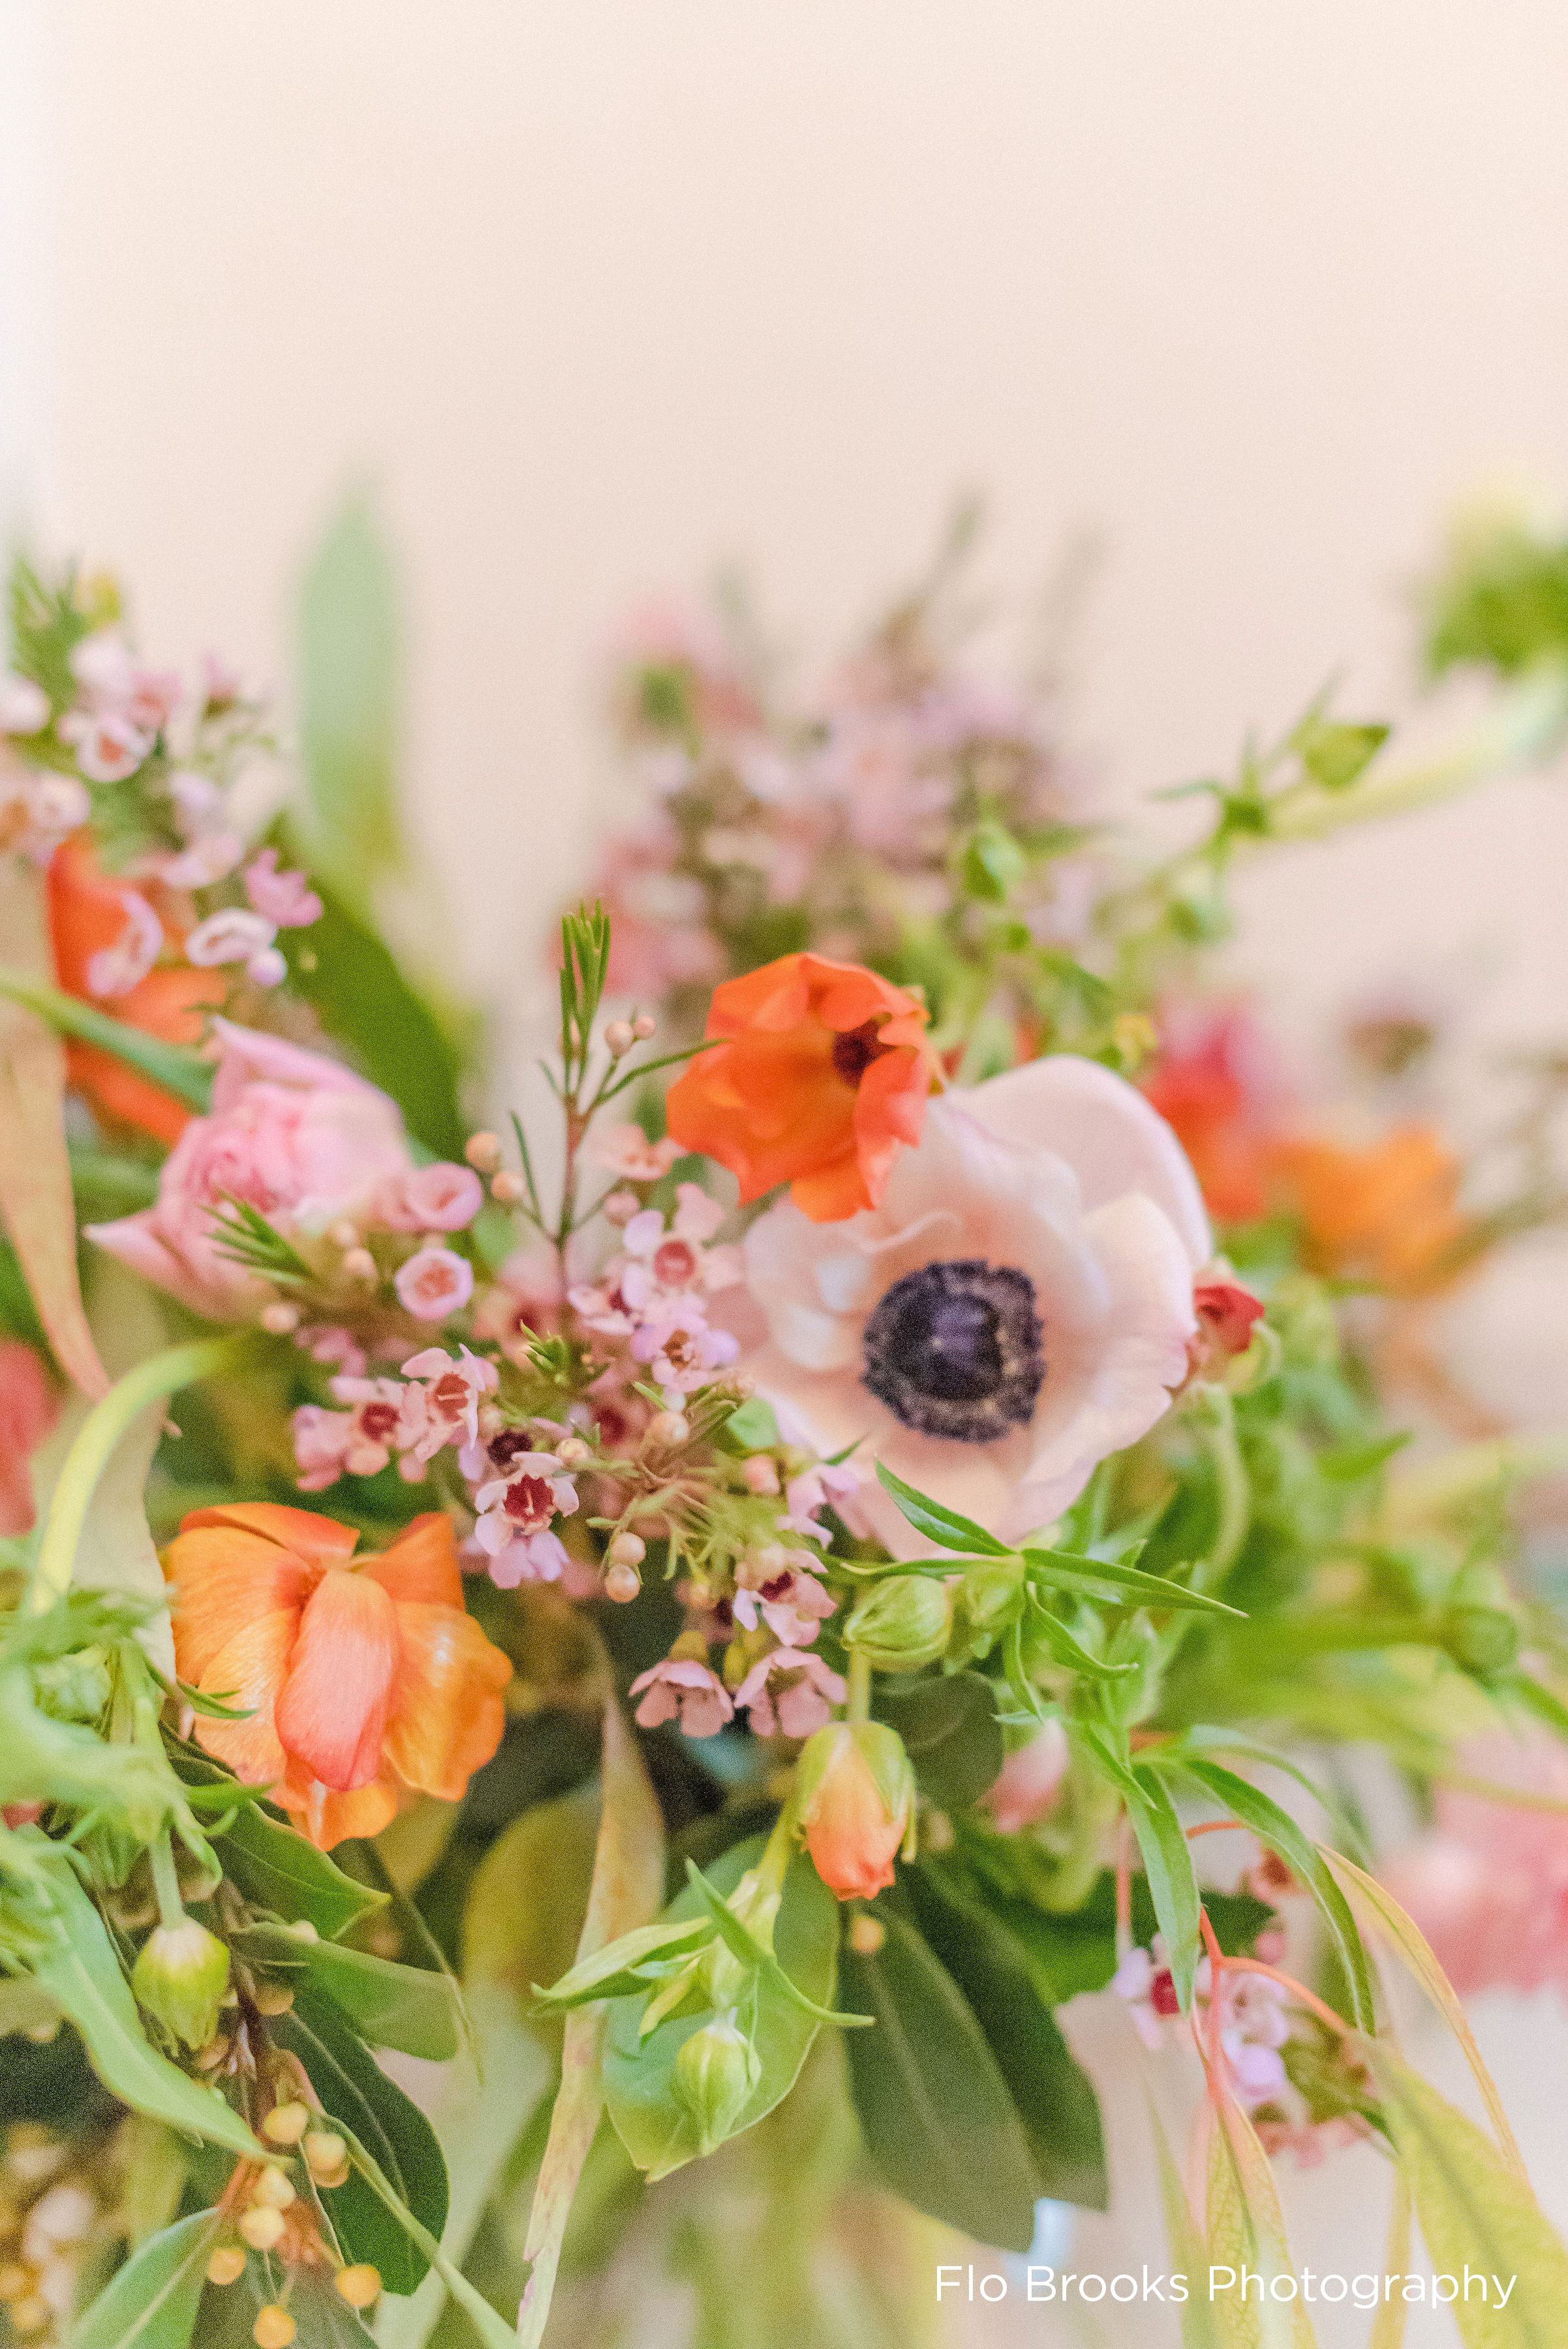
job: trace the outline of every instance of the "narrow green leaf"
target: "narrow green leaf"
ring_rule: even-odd
[[[377,881],[403,864],[397,802],[400,630],[394,564],[366,496],[360,492],[347,500],[316,554],[301,589],[298,624],[299,747],[313,819],[313,861],[357,913],[369,915]]]
[[[1174,1581],[1131,1567],[1068,1553],[1026,1550],[1023,1553],[1027,1566],[1045,1581],[1065,1588],[1083,1590],[1114,1599],[1124,1598],[1155,1609],[1198,1611],[1245,1620],[1244,1611]]]
[[[379,2068],[335,2001],[312,1984],[298,1989],[293,2008],[271,2025],[280,2044],[298,2057],[325,2111],[341,2134],[369,2149],[382,2178],[420,2225],[438,2238],[446,2221],[448,2193],[444,2165],[438,2140],[427,2118]],[[412,2293],[425,2273],[430,2260],[410,2227],[389,2221],[383,2196],[364,2175],[356,2174],[340,2188],[322,2189],[322,2199],[348,2261],[375,2264],[389,2292]]]
[[[165,1042],[113,1018],[46,983],[32,979],[12,967],[0,968],[0,997],[30,1009],[58,1034],[75,1038],[112,1054],[197,1112],[210,1111],[214,1066],[192,1048]]]
[[[1183,1759],[1180,1767],[1288,1865],[1314,1894],[1345,1971],[1354,2009],[1350,2018],[1361,2029],[1376,2029],[1376,2007],[1369,1966],[1353,1915],[1316,1846],[1273,1799],[1221,1764],[1189,1755]]]
[[[1270,2164],[1248,2116],[1227,2096],[1213,2120],[1210,2148],[1206,2266],[1231,2270],[1235,2283],[1210,2295],[1222,2349],[1316,2349],[1312,2323],[1299,2292],[1291,2300],[1273,2297],[1273,2282],[1293,2276],[1282,2211]],[[1262,2279],[1263,2300],[1240,2292],[1242,2270]]]
[[[901,1480],[881,1462],[877,1463],[877,1479],[910,1524],[940,1547],[961,1554],[1004,1557],[1013,1555],[1008,1547],[974,1522],[932,1500]]]
[[[350,2155],[357,2178],[375,2199],[417,2254],[421,2273],[433,2267],[474,2328],[486,2349],[516,2349],[516,2334],[446,2255],[437,2235],[414,2213],[391,2180],[341,2116],[335,2116]],[[333,2194],[335,2202],[348,2189],[341,2188]],[[342,2238],[334,2211],[334,2227]]]
[[[1127,1797],[1128,1813],[1143,1859],[1180,2008],[1184,2013],[1189,2011],[1199,1952],[1200,1899],[1189,1847],[1166,1788],[1157,1777],[1135,1766]]]
[[[416,1968],[325,1940],[304,1940],[281,1927],[260,1924],[232,1936],[236,1952],[272,1971],[306,1975],[334,1999],[369,2045],[389,2047],[427,2060],[448,2061],[457,2053],[462,2034],[462,2000],[454,1981],[444,1972]]]
[[[216,2089],[199,2085],[148,2043],[134,2000],[98,1910],[62,1857],[51,1869],[48,1892],[55,1938],[32,1957],[31,1974],[79,2031],[98,2076],[124,2104],[182,2132],[254,2158],[258,2141]]]
[[[712,1938],[712,1920],[705,1914],[692,1920],[661,1921],[624,1935],[576,1965],[548,1988],[535,1987],[535,1999],[539,2007],[563,2009],[607,1999],[634,1994],[653,1978],[652,1966],[659,1961],[689,1953]]]
[[[1112,1664],[1092,1654],[1049,1609],[1036,1601],[1027,1619],[1030,1636],[1044,1643],[1058,1664],[1093,1681],[1103,1682],[1124,1678],[1137,1668],[1133,1662]]]
[[[1162,2123],[1151,2097],[1148,2106],[1151,2131],[1155,2141],[1171,2271],[1187,2276],[1189,2286],[1188,2299],[1180,2304],[1181,2349],[1222,2349],[1213,2304],[1205,2289],[1199,2288],[1199,2279],[1206,2280],[1207,2254]]]
[[[1461,2279],[1467,2264],[1486,2275],[1490,2288],[1487,2301],[1455,2299],[1452,2313],[1467,2349],[1560,2349],[1568,2302],[1568,2253],[1542,2214],[1529,2186],[1480,2128],[1416,2074],[1386,2042],[1362,2043],[1379,2090],[1384,2115],[1409,2181],[1417,2218],[1436,2273]]]
[[[204,2284],[206,2263],[223,2223],[218,2212],[204,2209],[175,2223],[141,2244],[72,2328],[71,2349],[190,2349]]]
[[[853,2033],[846,2043],[852,2093],[868,2155],[888,2186],[927,2214],[998,2249],[1026,2252],[1033,2239],[1037,2174],[1024,2129],[999,2065],[966,2000],[915,1927],[897,1913],[878,1914],[886,1930],[883,1944],[873,1957],[846,1950],[842,1961],[844,2003],[876,2021],[877,2029]]]

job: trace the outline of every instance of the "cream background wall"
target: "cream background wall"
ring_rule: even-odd
[[[1225,762],[1249,723],[1282,724],[1332,671],[1359,709],[1397,709],[1411,698],[1405,591],[1454,498],[1501,470],[1568,494],[1568,17],[1555,0],[1112,0],[1094,8],[1038,0],[0,0],[0,485],[42,543],[124,568],[148,643],[184,656],[210,644],[286,677],[288,601],[305,554],[346,481],[369,478],[402,554],[410,622],[410,773],[418,823],[453,911],[447,948],[486,997],[522,1001],[545,921],[588,864],[604,775],[595,733],[594,653],[628,595],[742,555],[805,647],[854,622],[919,554],[960,483],[993,495],[992,574],[1022,595],[1076,528],[1101,533],[1107,558],[1084,633],[1076,722],[1120,799]],[[1249,968],[1278,978],[1296,1024],[1391,970],[1427,966],[1482,987],[1480,1027],[1501,1036],[1568,1029],[1568,797],[1536,779],[1343,848],[1304,852],[1250,885]],[[1568,1402],[1562,1316],[1541,1311],[1545,1257],[1467,1309],[1494,1390],[1539,1420]]]

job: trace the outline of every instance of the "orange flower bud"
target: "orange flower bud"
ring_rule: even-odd
[[[836,1723],[815,1733],[801,1755],[796,1795],[797,1812],[808,1850],[821,1878],[841,1899],[868,1899],[894,1881],[893,1858],[908,1834],[914,1796],[913,1776],[905,1749],[896,1733],[879,1723]]]

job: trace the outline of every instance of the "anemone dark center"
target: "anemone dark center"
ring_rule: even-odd
[[[835,1071],[850,1087],[857,1089],[867,1069],[873,1061],[893,1048],[880,1042],[878,1021],[873,1019],[864,1022],[858,1028],[836,1033],[831,1055]]]
[[[1033,1284],[1022,1270],[978,1259],[936,1261],[903,1277],[889,1288],[868,1318],[865,1330],[863,1382],[907,1427],[955,1442],[989,1443],[1030,1422],[1046,1371]]]

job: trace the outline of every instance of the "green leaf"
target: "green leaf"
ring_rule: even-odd
[[[1060,2005],[1079,1993],[1105,1989],[1116,1971],[1115,1876],[1109,1869],[1100,1872],[1085,1899],[1073,1910],[1055,1913],[1034,1905],[1015,1888],[1003,1891],[999,1881],[1017,1856],[1008,1847],[1018,1839],[978,1835],[967,1830],[954,1857],[919,1862],[961,1897],[981,1901],[1021,1943],[1049,1991],[1053,2005]],[[1247,1894],[1229,1895],[1205,1890],[1204,1904],[1220,1949],[1227,1954],[1246,1954],[1276,1912]],[[1132,1926],[1134,1941],[1146,1946],[1159,1925],[1146,1878],[1140,1871],[1132,1877]],[[986,1858],[1001,1859],[993,1873]]]
[[[258,2141],[215,2089],[199,2085],[148,2044],[135,2002],[99,1912],[62,1857],[50,1868],[47,1893],[56,1936],[32,1957],[31,1973],[80,2033],[99,2078],[130,2108],[244,2157],[255,2158]]]
[[[1384,2115],[1410,2185],[1421,2230],[1437,2274],[1462,2278],[1466,2264],[1513,2289],[1501,2310],[1493,2289],[1486,2302],[1456,2300],[1452,2313],[1467,2349],[1559,2349],[1568,2302],[1568,2254],[1542,2212],[1529,2186],[1480,2129],[1416,2074],[1387,2042],[1362,2043],[1380,2093]]]
[[[752,1396],[732,1412],[722,1424],[716,1439],[724,1449],[745,1454],[774,1449],[779,1445],[781,1438],[773,1406],[760,1396]]]
[[[154,1667],[168,1681],[174,1673],[174,1653],[166,1586],[146,1516],[144,1495],[148,1475],[169,1412],[165,1398],[151,1402],[121,1437],[99,1475],[88,1502],[73,1563],[72,1584],[76,1588],[125,1592],[150,1604],[147,1619],[138,1627],[137,1638]],[[85,1397],[73,1396],[30,1463],[38,1521],[43,1522],[55,1485],[90,1412]]]
[[[1005,1557],[1015,1554],[979,1525],[923,1495],[901,1480],[881,1462],[877,1463],[877,1477],[910,1525],[942,1548],[962,1554]]]
[[[409,1966],[328,1940],[306,1941],[279,1927],[261,1924],[232,1936],[235,1951],[272,1971],[302,1974],[332,1997],[367,2043],[429,2060],[448,2061],[456,2054],[462,2036],[462,2002],[454,1981],[444,1972]]]
[[[646,2039],[639,2039],[643,1997],[618,1999],[609,2009],[603,2063],[607,2109],[632,2160],[655,2178],[696,2158],[699,2148],[693,2121],[673,2092],[674,2058],[685,2038],[709,2020],[705,2013],[665,2019]],[[826,2008],[833,2000],[839,1925],[836,1903],[808,1858],[797,1854],[788,1868],[774,1933],[774,1954],[789,1979],[812,2001]],[[759,1995],[754,2041],[760,2066],[758,2081],[738,2118],[733,2135],[750,2127],[774,2107],[793,2085],[819,2026],[799,2005],[764,1992]],[[761,1855],[762,1839],[753,1837],[724,1853],[709,1873],[708,1883],[726,1896]],[[701,1891],[688,1884],[666,1913],[680,1919],[707,1914]]]
[[[365,495],[360,492],[347,500],[310,565],[301,591],[298,622],[299,747],[313,820],[313,864],[331,881],[336,894],[362,917],[370,914],[376,882],[403,865],[397,802],[400,629],[394,564]]]
[[[1210,2137],[1208,2191],[1206,2265],[1231,2269],[1237,2286],[1210,2293],[1223,2349],[1314,2349],[1314,2333],[1299,2292],[1293,2299],[1274,2299],[1272,2281],[1293,2275],[1282,2217],[1270,2164],[1249,2118],[1229,2096],[1216,2113]],[[1266,2298],[1261,2302],[1239,2289],[1243,2270],[1261,2279]]]
[[[706,1944],[713,1935],[712,1920],[705,1909],[696,1919],[667,1920],[632,1930],[588,1956],[547,1987],[535,1985],[535,2002],[541,2007],[566,2009],[607,1999],[631,1996],[645,1989],[650,1977],[639,1971],[653,1961],[687,1954]]]
[[[438,2240],[445,2224],[448,2196],[445,2168],[438,2140],[428,2120],[376,2064],[336,2002],[313,1985],[297,1991],[293,2008],[271,2025],[279,2043],[298,2057],[324,2109],[347,2137],[350,2132],[368,2150],[392,2190],[423,2227]],[[384,2199],[357,2172],[342,2187],[322,2190],[322,2199],[348,2263],[368,2262],[376,2266],[389,2292],[412,2293],[427,2271],[430,2260],[386,2209]]]
[[[213,1839],[221,1845],[225,1871],[252,1908],[269,1911],[286,1922],[307,1920],[325,1940],[334,1940],[364,1917],[387,1906],[388,1895],[350,1878],[308,1839],[244,1796],[244,1792],[227,1772],[192,1746],[173,1746],[170,1756],[178,1775],[192,1789],[233,1785],[242,1805],[233,1823]]]
[[[193,1048],[164,1042],[9,966],[0,969],[0,997],[28,1008],[58,1034],[72,1037],[109,1052],[198,1112],[210,1111],[214,1067]]]
[[[875,1685],[874,1715],[899,1733],[922,1792],[943,1810],[968,1809],[996,1781],[1005,1758],[1003,1736],[995,1716],[995,1689],[982,1674],[966,1671],[940,1677],[878,1678]]]
[[[223,2223],[218,2212],[204,2209],[173,2224],[141,2244],[71,2330],[71,2349],[189,2349],[205,2282],[205,2266]]]
[[[54,1353],[85,1394],[99,1397],[109,1385],[87,1322],[78,1279],[76,1213],[64,1124],[66,1071],[64,1050],[51,1023],[13,988],[0,987],[0,1214]],[[0,855],[0,958],[19,979],[45,982],[52,971],[43,874],[25,858]]]
[[[443,2251],[439,2236],[424,2224],[354,2132],[339,2120],[338,2126],[348,2146],[356,2174],[351,2183],[361,2182],[379,2203],[389,2220],[423,2262],[426,2272],[433,2267],[488,2349],[516,2349],[514,2330],[480,2294]],[[335,2200],[348,2189],[335,2189]]]
[[[1130,1567],[1073,1554],[1033,1549],[1023,1552],[1027,1567],[1054,1585],[1110,1598],[1130,1599],[1137,1604],[1157,1609],[1199,1611],[1245,1619],[1243,1611],[1172,1580]]]
[[[1134,1661],[1111,1663],[1091,1653],[1050,1610],[1036,1599],[1028,1616],[1027,1624],[1031,1643],[1044,1644],[1057,1664],[1092,1681],[1102,1682],[1123,1679],[1138,1669]]]
[[[1323,788],[1332,791],[1343,791],[1356,783],[1391,732],[1388,725],[1336,723],[1314,713],[1302,721],[1290,740],[1309,776]]]
[[[899,1915],[877,1911],[886,1937],[874,1957],[844,1951],[842,1996],[846,2006],[875,2019],[877,2028],[851,2033],[846,2044],[852,2092],[867,2153],[886,2183],[918,2209],[978,2240],[1020,2253],[1033,2240],[1037,2176],[1028,2140],[996,2059],[961,1991],[914,1926]]]
[[[1105,1733],[1086,1726],[1080,1729],[1081,1739],[1122,1795],[1145,1863],[1150,1891],[1182,2013],[1189,2009],[1199,1950],[1200,1904],[1190,1849],[1165,1787],[1145,1766],[1131,1767],[1120,1761]]]
[[[1235,1773],[1216,1763],[1188,1754],[1179,1766],[1286,1863],[1313,1892],[1332,1937],[1351,1992],[1352,2018],[1364,2030],[1376,2027],[1374,1992],[1365,1951],[1352,1912],[1315,1845],[1277,1803]]]
[[[1102,2211],[1109,2208],[1109,2189],[1098,2101],[1092,2083],[1069,2049],[1053,2013],[1048,1985],[1031,1962],[1024,1948],[994,1916],[977,1904],[950,1898],[929,1873],[917,1867],[904,1876],[926,1943],[957,1985],[992,2049],[1024,2128],[1035,2170],[1036,2193]]]
[[[324,913],[309,928],[283,931],[278,942],[288,964],[291,985],[315,1009],[327,1031],[351,1048],[365,1074],[399,1104],[412,1136],[439,1157],[460,1160],[469,1127],[460,1104],[461,1058],[436,1012],[410,982],[383,939],[340,898],[331,885],[316,878]],[[298,852],[286,823],[273,830],[282,853],[294,857]]]
[[[1162,2123],[1151,2096],[1148,2102],[1150,2126],[1156,2147],[1171,2272],[1187,2276],[1189,2295],[1180,2305],[1181,2349],[1222,2349],[1213,2304],[1206,2291],[1192,2289],[1196,2280],[1205,2276],[1207,2256]]]

